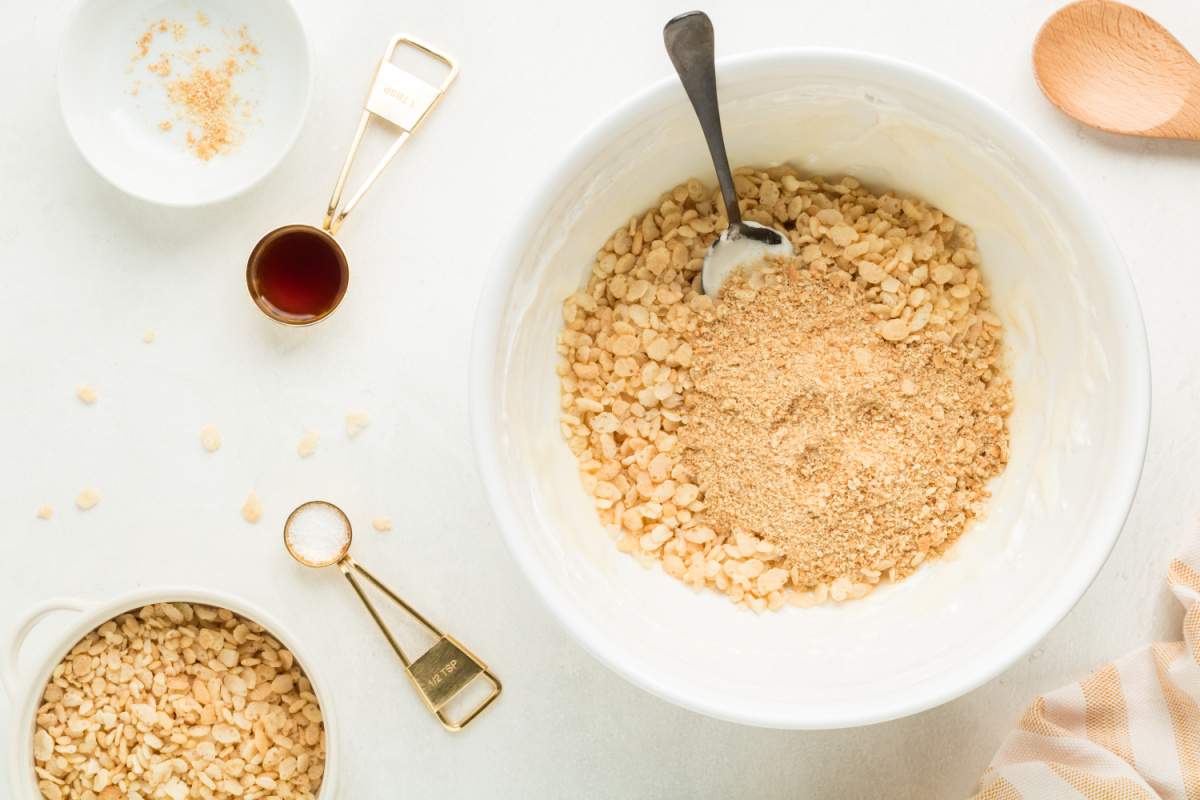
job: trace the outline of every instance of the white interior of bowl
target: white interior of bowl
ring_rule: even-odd
[[[267,174],[291,148],[306,114],[311,83],[309,49],[303,28],[289,0],[259,0],[250,4],[229,0],[211,0],[200,6],[186,0],[82,0],[63,38],[58,77],[60,100],[67,127],[87,161],[101,174],[120,189],[152,202],[184,207],[218,201],[248,188]],[[184,138],[191,125],[177,117],[177,109],[168,101],[166,83],[191,74],[192,67],[181,54],[202,46],[212,49],[200,63],[211,68],[221,64],[242,26],[260,53],[238,60],[252,63],[234,77],[231,88],[244,100],[253,103],[251,118],[242,119],[240,106],[235,122],[245,135],[232,149],[204,161],[187,147]],[[150,54],[135,61],[138,40],[152,23],[163,19],[185,25],[186,35],[178,42],[171,32],[156,32]],[[147,69],[162,52],[172,52],[171,75],[164,80]],[[171,131],[162,131],[158,125],[165,120],[172,123]],[[209,18],[203,26],[196,17],[200,10]]]
[[[879,721],[933,706],[974,687],[1007,666],[1061,618],[1093,579],[1119,532],[1139,475],[1148,419],[1148,372],[1141,319],[1130,283],[1111,240],[1044,148],[992,106],[941,79],[900,64],[847,53],[811,52],[760,55],[723,62],[718,69],[726,139],[734,165],[791,162],[812,173],[856,176],[874,189],[891,188],[924,198],[976,229],[996,309],[1006,324],[1006,350],[1015,391],[1010,465],[994,485],[990,513],[946,557],[859,602],[756,616],[711,593],[698,593],[618,552],[580,486],[575,460],[559,436],[554,344],[564,298],[585,282],[596,252],[613,230],[687,177],[712,174],[706,150],[683,92],[668,82],[648,91],[602,122],[549,180],[482,303],[477,339],[473,413],[485,482],[513,552],[553,610],[593,653],[633,681],[669,700],[726,719],[782,727],[833,727]]]

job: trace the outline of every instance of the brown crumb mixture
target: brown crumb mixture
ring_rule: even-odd
[[[164,54],[156,61],[147,66],[148,71],[161,77],[166,77],[170,75],[172,70],[171,60],[168,55]]]
[[[196,66],[188,77],[172,81],[167,88],[169,98],[193,128],[186,133],[186,141],[197,156],[206,161],[218,154],[227,152],[240,140],[241,132],[233,123],[234,111],[238,103],[237,95],[232,92],[232,78],[238,68],[237,62],[230,57],[217,70]]]
[[[255,56],[259,55],[259,49],[249,36],[246,26],[242,25],[237,32],[239,42],[237,50],[240,54]]]
[[[562,434],[579,461],[582,481],[621,549],[698,589],[709,587],[756,611],[863,597],[883,580],[899,580],[954,541],[984,509],[987,480],[1001,472],[1007,459],[1010,388],[1000,366],[1000,320],[991,312],[972,230],[919,200],[869,192],[853,179],[806,178],[790,165],[768,169],[738,168],[734,179],[745,219],[787,230],[798,256],[730,284],[718,304],[699,292],[698,272],[708,247],[726,224],[718,195],[694,179],[662,196],[658,205],[615,232],[598,255],[586,288],[564,301],[564,328],[559,338]]]
[[[235,76],[254,64],[260,52],[243,25],[235,31],[222,28],[227,53],[218,64],[207,57],[213,50],[204,45],[176,51],[159,51],[145,69],[164,80],[166,93],[178,120],[187,122],[181,141],[200,159],[207,161],[218,155],[230,152],[244,137],[243,122],[253,119],[255,104],[240,97],[234,90]],[[132,62],[151,56],[157,34],[169,33],[174,42],[183,43],[190,33],[185,23],[164,18],[150,24],[136,41]],[[209,27],[208,15],[198,10],[196,20],[198,27]],[[171,120],[162,120],[156,124],[161,131],[170,132],[175,126]],[[130,94],[138,95],[141,83],[134,83]]]
[[[168,22],[165,18],[158,21],[150,23],[146,29],[135,42],[135,52],[130,61],[136,61],[148,55],[157,32],[166,32],[169,28]]]
[[[686,395],[687,421],[679,433],[684,465],[704,492],[706,521],[717,531],[745,531],[777,546],[778,565],[788,570],[791,586],[811,590],[824,583],[841,589],[909,576],[926,557],[944,551],[982,511],[989,496],[985,483],[1005,468],[1008,440],[1005,419],[1011,403],[1007,379],[997,379],[998,331],[982,324],[972,339],[949,344],[919,335],[907,343],[890,343],[880,335],[863,289],[843,272],[798,268],[793,261],[782,274],[765,272],[763,289],[753,291],[739,274],[725,290],[716,316],[700,324],[694,342],[693,390]]]

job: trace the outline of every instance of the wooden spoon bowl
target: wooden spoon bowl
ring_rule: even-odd
[[[1111,0],[1080,0],[1059,10],[1046,21],[1035,40],[1033,59],[1038,82],[1045,95],[1065,113],[1091,126],[1110,132],[1143,136],[1200,140],[1200,64],[1171,33],[1149,16],[1133,8]]]

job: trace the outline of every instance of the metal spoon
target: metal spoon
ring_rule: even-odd
[[[284,524],[284,545],[290,555],[305,567],[320,568],[336,565],[348,581],[399,658],[410,680],[428,709],[448,732],[459,732],[495,701],[502,691],[502,685],[486,664],[450,635],[445,633],[353,559],[349,553],[353,529],[346,514],[334,504],[318,500],[305,503],[293,510]],[[416,659],[410,659],[354,574],[362,576],[405,612],[437,641]],[[447,705],[479,677],[492,686],[486,697],[457,720],[447,714]],[[323,517],[324,534],[315,551],[297,543],[297,536],[304,537],[296,526],[303,526],[306,519],[312,521],[314,513]]]
[[[1200,140],[1200,64],[1177,39],[1159,23],[1138,10],[1111,0],[1081,0],[1059,10],[1045,22],[1034,44],[1034,67],[1039,85],[1048,98],[1064,112],[1086,124],[1111,132],[1143,136]]]
[[[763,225],[742,220],[722,132],[716,85],[714,57],[714,29],[708,16],[700,11],[691,11],[672,18],[665,26],[663,32],[666,49],[697,116],[710,152],[727,214],[729,226],[712,245],[705,259],[701,275],[702,292],[715,296],[728,275],[738,268],[749,268],[767,256],[790,256],[795,252],[786,234]]]

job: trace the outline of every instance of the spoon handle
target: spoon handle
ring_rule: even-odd
[[[410,680],[428,709],[448,732],[458,732],[464,728],[489,706],[501,693],[502,685],[486,664],[455,639],[441,630],[347,554],[337,563],[340,569],[401,661]],[[436,642],[418,658],[411,661],[353,573],[358,573],[408,614],[410,618],[436,638]],[[490,693],[462,716],[454,720],[447,714],[447,705],[478,677],[491,685]]]
[[[717,94],[714,59],[714,31],[710,18],[702,11],[692,11],[674,17],[665,25],[663,33],[666,49],[693,107],[705,137],[718,179],[731,229],[741,224],[741,216],[732,175],[723,138]]]

